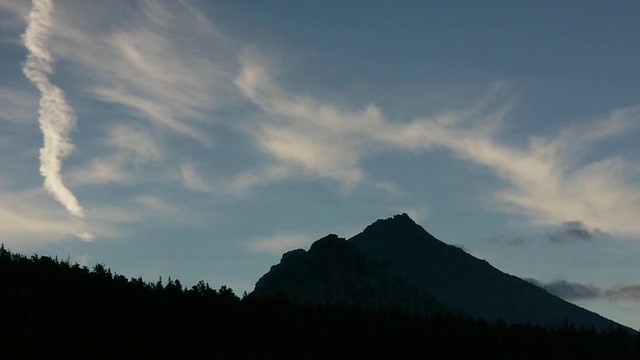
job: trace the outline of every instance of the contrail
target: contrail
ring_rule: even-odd
[[[43,177],[46,190],[73,215],[79,217],[83,217],[84,213],[75,196],[64,184],[61,176],[62,160],[73,151],[73,145],[69,138],[69,133],[75,128],[76,119],[72,109],[66,101],[64,92],[49,81],[49,77],[53,72],[54,59],[46,47],[46,42],[51,34],[53,1],[49,0],[34,0],[32,8],[27,19],[28,23],[26,30],[22,37],[23,42],[28,52],[27,58],[23,65],[23,74],[37,87],[41,94],[39,105],[39,122],[45,143],[40,150],[40,172]]]

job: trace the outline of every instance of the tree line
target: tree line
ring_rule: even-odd
[[[509,325],[503,322],[490,323],[452,314],[441,314],[429,317],[390,311],[367,311],[353,307],[313,306],[300,307],[287,302],[257,298],[250,294],[241,298],[225,285],[215,290],[203,281],[190,287],[183,286],[178,280],[147,282],[140,278],[129,279],[114,273],[102,263],[90,269],[67,260],[35,255],[29,257],[11,252],[0,246],[0,358],[120,358],[124,357],[153,358],[224,358],[323,359],[331,357],[380,358],[466,358],[484,356],[496,359],[583,358],[619,359],[636,358],[640,355],[640,337],[624,328],[601,332],[589,329],[577,329],[567,323],[562,328],[546,329],[531,324]]]

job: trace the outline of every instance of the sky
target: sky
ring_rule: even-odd
[[[0,0],[0,241],[11,251],[60,257],[91,267],[101,262],[118,274],[153,281],[170,277],[190,286],[203,279],[215,287],[227,285],[239,293],[252,290],[256,281],[289,250],[305,247],[331,232],[348,239],[378,219],[405,212],[437,238],[460,247],[504,271],[525,278],[574,303],[636,329],[640,328],[640,147],[640,33],[635,14],[640,10],[638,2],[389,1],[367,0],[288,1],[120,0]]]

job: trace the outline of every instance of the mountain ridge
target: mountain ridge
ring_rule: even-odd
[[[303,305],[329,305],[355,307],[376,311],[383,310],[400,310],[428,315],[443,311],[443,306],[428,295],[425,291],[407,286],[403,281],[386,266],[369,259],[344,239],[334,234],[330,234],[312,244],[308,251],[300,249],[290,251],[284,254],[279,264],[272,266],[269,272],[259,279],[252,294],[256,296],[280,299]]]
[[[346,241],[333,234],[314,242],[308,251],[300,249],[285,253],[280,263],[272,267],[256,284],[254,292],[256,296],[281,298],[303,305],[323,303],[327,304],[357,306],[377,310],[409,304],[408,312],[416,311],[415,299],[421,296],[432,303],[431,310],[436,309],[432,304],[441,304],[438,309],[492,322],[503,321],[509,324],[521,324],[528,323],[549,328],[559,328],[569,323],[581,328],[607,330],[623,326],[595,313],[568,302],[527,281],[501,271],[485,261],[474,257],[458,247],[441,242],[404,213],[385,219],[379,219]],[[340,296],[328,297],[321,293],[337,291]],[[340,265],[343,259],[351,259],[351,267]],[[373,307],[366,294],[377,300]],[[400,294],[401,300],[392,298],[394,293]],[[366,273],[373,269],[375,273]],[[333,247],[326,245],[333,242]],[[324,253],[317,250],[324,249]]]
[[[459,248],[440,241],[415,222],[406,214],[399,214],[387,219],[378,220],[348,240],[367,256],[379,262],[386,263],[402,278],[410,285],[424,289],[452,310],[490,321],[504,320],[508,323],[532,323],[547,327],[560,327],[566,322],[582,327],[603,330],[620,325],[595,313],[568,302],[518,277],[502,272],[484,260],[478,259]]]

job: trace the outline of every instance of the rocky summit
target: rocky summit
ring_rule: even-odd
[[[346,240],[334,235],[329,235],[315,242],[308,251],[299,249],[285,253],[280,263],[273,266],[269,272],[260,278],[255,287],[253,296],[283,299],[302,305],[329,305],[353,307],[376,311],[381,310],[396,310],[427,315],[442,311],[443,307],[423,290],[407,286],[404,281],[389,268],[368,258]]]

